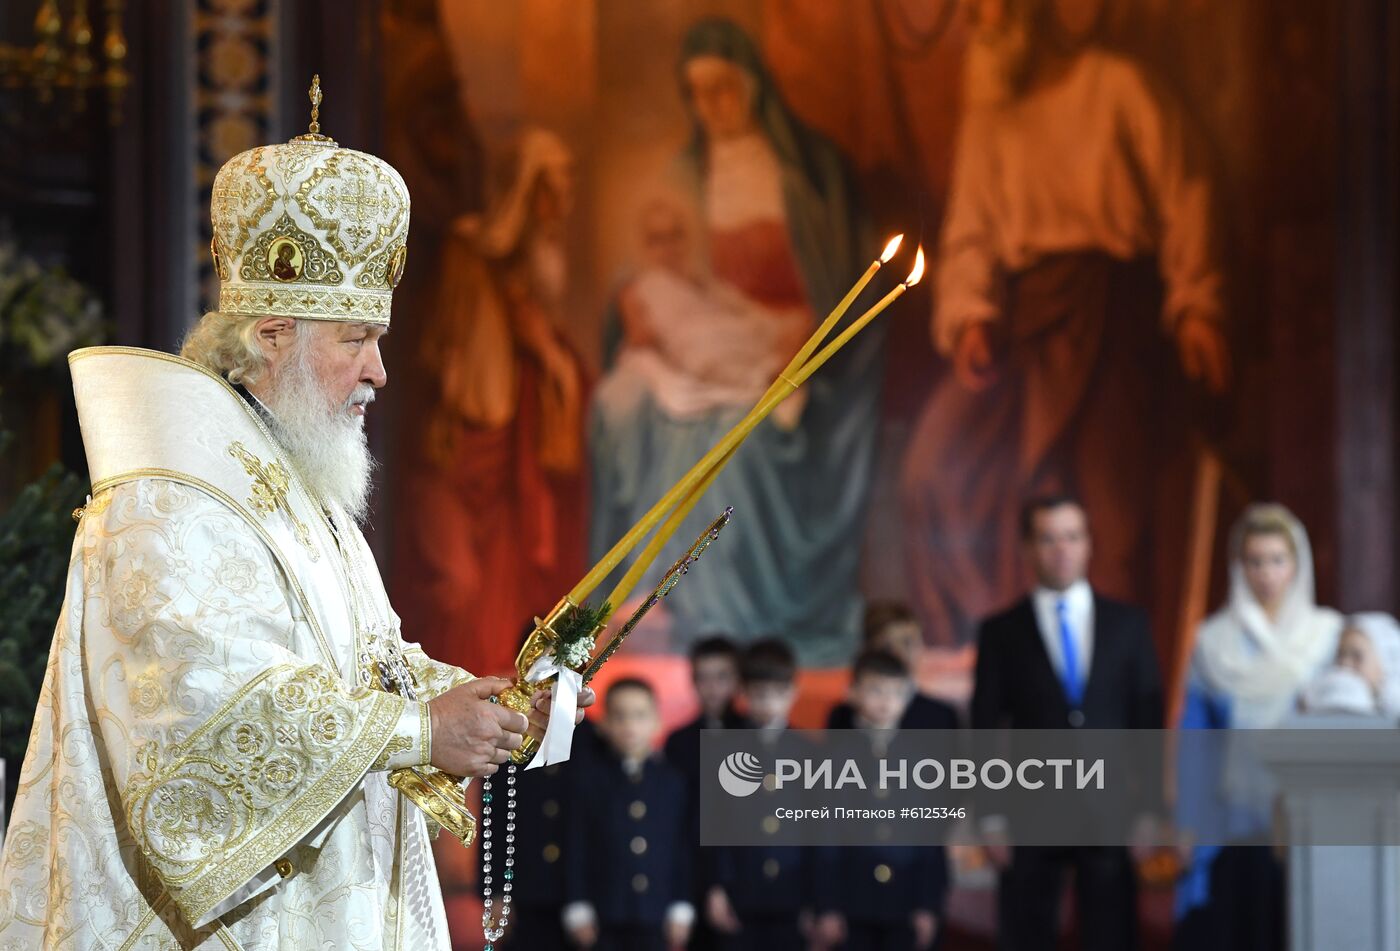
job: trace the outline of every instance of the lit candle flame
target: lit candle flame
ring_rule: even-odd
[[[903,240],[903,234],[897,234],[886,245],[879,259],[881,264],[888,263],[894,256],[897,252]]]
[[[925,267],[925,256],[921,244],[917,251],[914,266],[904,283],[905,287],[911,287],[918,283],[924,275]]]

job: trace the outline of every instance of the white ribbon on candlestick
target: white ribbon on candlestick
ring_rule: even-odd
[[[570,755],[579,695],[582,688],[582,674],[560,663],[552,652],[538,658],[527,673],[525,681],[536,684],[557,674],[548,723],[538,751],[525,770],[567,761]]]

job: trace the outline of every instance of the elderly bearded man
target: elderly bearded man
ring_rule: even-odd
[[[0,871],[0,948],[449,948],[449,938],[424,814],[387,782],[391,769],[430,765],[455,775],[490,776],[530,731],[541,734],[550,700],[540,693],[532,719],[489,702],[508,683],[440,664],[403,639],[359,523],[365,514],[372,464],[363,432],[364,415],[386,378],[379,351],[405,255],[410,200],[398,172],[375,157],[339,148],[316,130],[312,134],[236,156],[220,171],[213,191],[214,257],[221,282],[220,311],[206,315],[189,336],[181,358],[127,347],[76,351],[69,360],[94,490],[78,527],[67,586]],[[404,670],[418,701],[382,689],[381,670]]]

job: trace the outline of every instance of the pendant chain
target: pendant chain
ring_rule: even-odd
[[[418,700],[416,679],[404,659],[391,624],[380,610],[370,604],[369,590],[360,558],[343,537],[331,510],[323,505],[322,511],[345,568],[350,597],[349,602],[355,631],[358,678],[361,685],[400,694],[411,700]],[[367,623],[372,613],[374,617],[373,623]]]
[[[505,849],[500,915],[493,915],[493,840],[492,817],[493,784],[490,776],[483,780],[481,827],[483,903],[482,929],[486,944],[483,951],[493,951],[494,945],[504,934],[510,918],[514,874],[516,782],[516,765],[510,762],[507,766]]]

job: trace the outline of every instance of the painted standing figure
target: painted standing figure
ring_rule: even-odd
[[[980,0],[972,5],[975,34],[968,51],[966,96],[941,244],[933,333],[936,347],[953,362],[954,376],[934,392],[918,423],[905,460],[902,487],[911,595],[933,640],[950,645],[966,641],[974,618],[1010,600],[1020,584],[1016,559],[1016,500],[1033,493],[1068,492],[1083,498],[1096,531],[1096,584],[1118,597],[1143,600],[1147,535],[1157,479],[1184,431],[1181,415],[1165,405],[1162,332],[1173,339],[1184,371],[1218,395],[1227,387],[1228,354],[1223,331],[1222,275],[1213,222],[1212,190],[1201,148],[1181,107],[1133,61],[1106,50],[1062,42],[1045,0]]]
[[[779,369],[814,325],[854,282],[872,249],[860,219],[847,165],[833,145],[806,126],[786,107],[752,39],[730,21],[714,19],[697,22],[684,39],[679,75],[695,135],[680,161],[684,188],[695,200],[716,293],[703,296],[693,285],[652,268],[648,286],[624,289],[621,302],[632,307],[630,324],[667,328],[709,308],[715,319],[797,327],[800,332],[756,335],[748,359],[761,362],[773,355],[764,346],[783,347]],[[879,330],[871,327],[815,377],[800,412],[762,424],[710,490],[717,504],[735,506],[744,527],[726,542],[726,552],[668,598],[673,646],[678,650],[711,630],[727,630],[742,642],[777,633],[789,639],[806,663],[841,663],[855,644],[862,608],[856,582],[863,522],[870,485],[883,343]],[[656,398],[657,375],[644,387],[628,377],[622,356],[600,387],[590,425],[590,448],[593,461],[593,547],[600,554],[749,408],[750,400],[716,398],[720,390],[750,392],[730,381],[704,389],[704,401]],[[702,506],[677,537],[699,532],[714,514]],[[666,310],[637,316],[638,305]]]
[[[403,477],[394,590],[416,629],[432,631],[443,654],[493,672],[510,668],[519,626],[554,603],[584,572],[582,433],[583,369],[560,329],[567,266],[562,231],[573,200],[573,158],[564,143],[552,133],[537,128],[524,134],[509,180],[486,215],[463,216],[444,239],[434,323],[423,331],[418,364],[435,387],[416,463]]]

